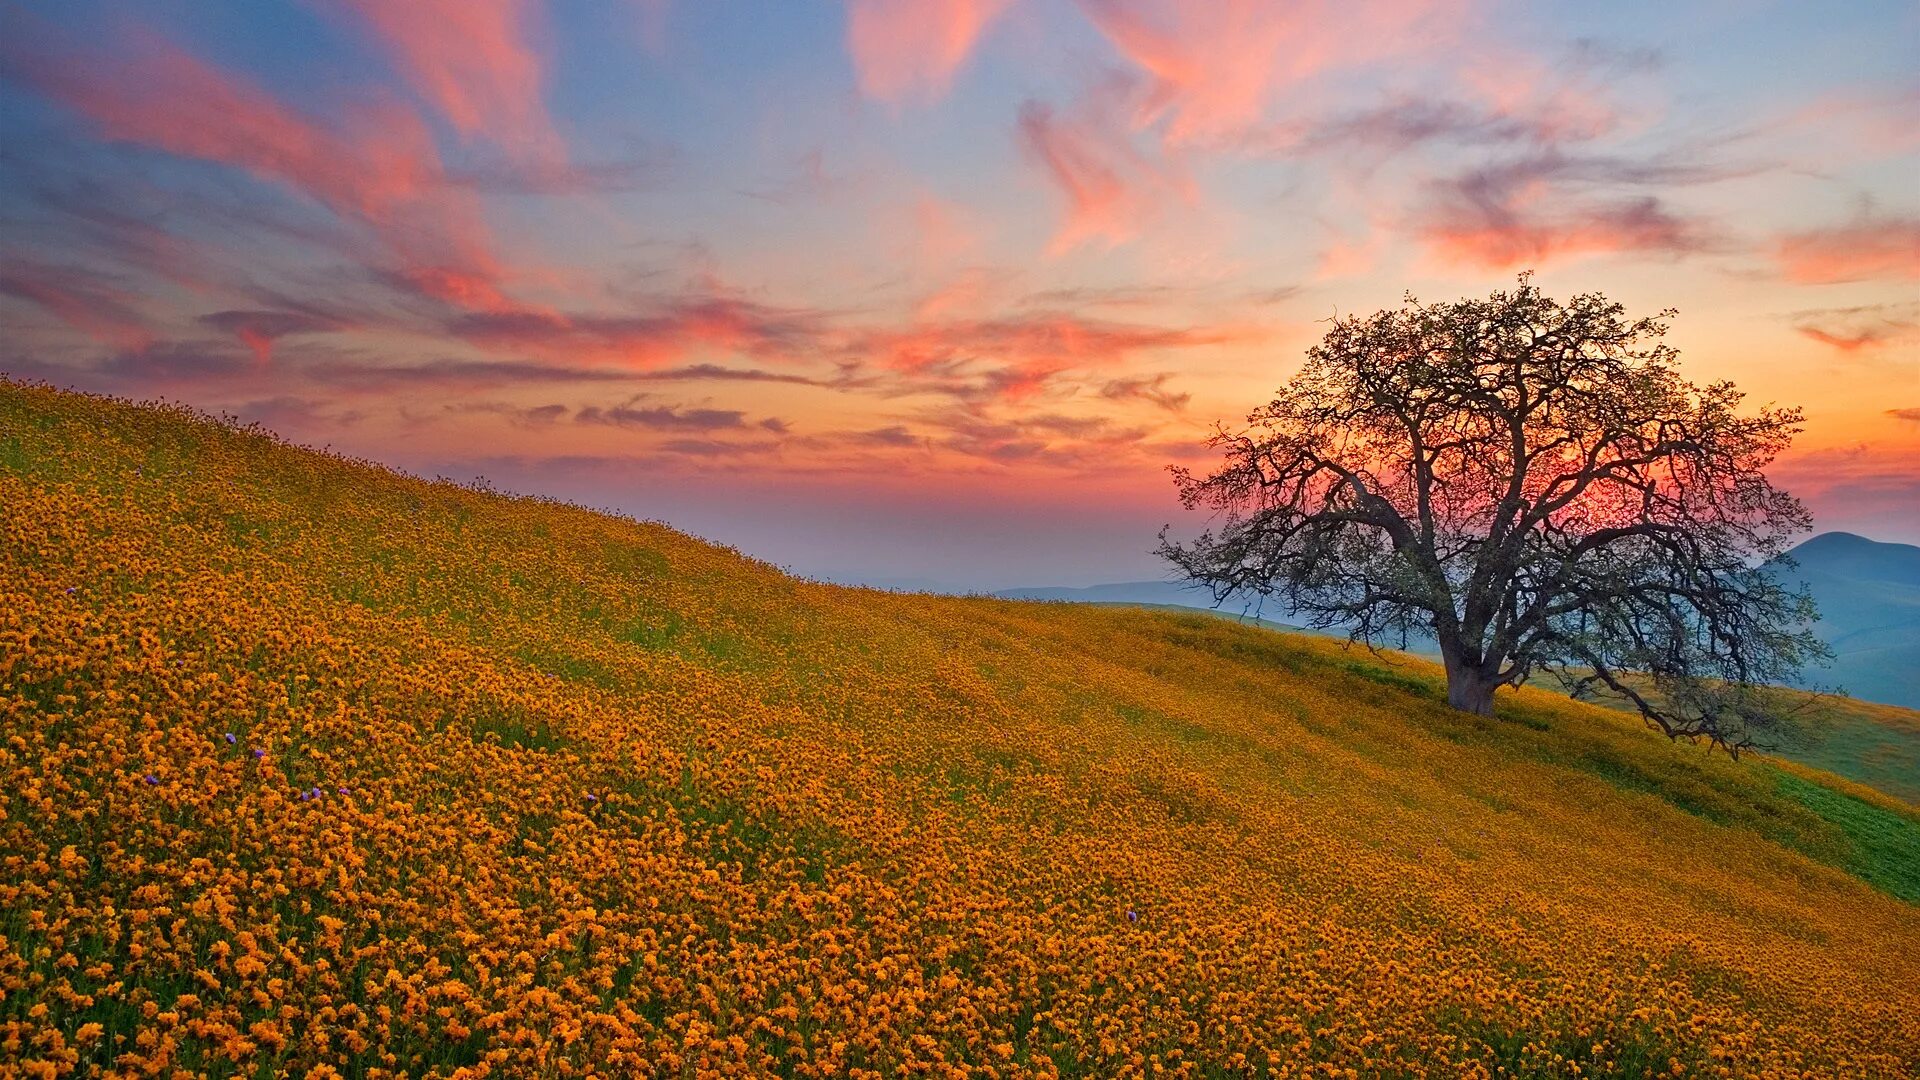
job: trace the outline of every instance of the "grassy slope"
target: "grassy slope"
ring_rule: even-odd
[[[1920,711],[1836,694],[1804,694],[1809,715],[1821,734],[1811,745],[1782,747],[1777,755],[1862,783],[1910,803],[1920,804]],[[1102,604],[1176,613],[1202,611],[1215,617],[1292,633],[1339,637],[1224,610],[1214,611],[1174,605],[1146,604]],[[1598,703],[1630,713],[1633,706],[1622,697],[1601,697]],[[1552,689],[1551,678],[1540,682]]]
[[[1438,704],[1433,670],[1197,615],[880,593],[810,584],[665,528],[415,481],[169,413],[0,383],[0,1058],[263,1074],[332,1061],[354,1075],[487,1068],[515,1076],[621,1072],[810,1075],[971,1070],[977,1075],[1292,1075],[1319,1061],[1371,1075],[1644,1075],[1657,1071],[1909,1076],[1919,1063],[1920,814],[1898,801],[1805,767],[1730,761],[1654,738],[1625,717],[1535,691],[1502,698],[1500,719],[1468,718]]]

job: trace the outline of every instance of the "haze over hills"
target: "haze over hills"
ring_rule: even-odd
[[[1829,667],[1808,674],[1806,685],[1840,687],[1853,697],[1920,709],[1920,546],[1880,542],[1845,532],[1828,532],[1809,539],[1789,553],[1795,565],[1781,568],[1782,577],[1806,584],[1820,612],[1819,633],[1836,655]]]
[[[663,526],[399,475],[191,416],[0,382],[0,887],[0,969],[24,1075],[112,1069],[242,1075],[499,1075],[842,1075],[1111,1076],[1380,1076],[1911,1075],[1919,1062],[1920,808],[1811,768],[1669,742],[1624,716],[1531,689],[1502,694],[1495,718],[1448,709],[1434,666],[1196,614],[891,593],[811,583]]]
[[[1808,672],[1802,686],[1837,687],[1862,700],[1920,709],[1920,546],[1875,541],[1846,532],[1827,532],[1808,539],[1788,553],[1795,566],[1780,568],[1783,576],[1806,583],[1821,613],[1817,632],[1836,653],[1832,665]],[[1072,588],[1041,587],[1004,590],[993,594],[1002,598],[1072,602],[1213,607],[1209,593],[1176,581],[1137,581]],[[1287,622],[1284,605],[1270,603],[1262,615],[1271,621]],[[1241,614],[1242,605],[1230,601],[1219,608],[1229,614]],[[1422,651],[1418,641],[1409,643],[1414,652]]]

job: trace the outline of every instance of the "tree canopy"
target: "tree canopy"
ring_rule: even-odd
[[[1217,599],[1276,597],[1317,628],[1343,628],[1369,644],[1413,634],[1432,637],[1445,663],[1451,705],[1489,715],[1495,689],[1552,670],[1581,694],[1612,692],[1670,736],[1705,740],[1729,750],[1770,746],[1792,736],[1794,723],[1771,688],[1821,656],[1811,598],[1788,588],[1767,568],[1811,522],[1804,505],[1769,482],[1763,471],[1800,431],[1801,410],[1771,406],[1743,412],[1742,394],[1730,381],[1698,386],[1679,375],[1677,352],[1663,341],[1674,311],[1635,319],[1597,292],[1556,302],[1523,276],[1514,290],[1449,303],[1419,304],[1335,321],[1296,375],[1238,431],[1218,426],[1210,443],[1225,459],[1209,476],[1172,469],[1184,506],[1214,512],[1212,528],[1185,544],[1162,532],[1160,553]]]

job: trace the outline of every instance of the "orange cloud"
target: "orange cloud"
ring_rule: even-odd
[[[1900,280],[1920,278],[1920,218],[1880,220],[1866,219],[1854,224],[1791,234],[1779,239],[1774,254],[1786,279],[1801,284],[1825,284],[1877,279]]]
[[[503,303],[496,284],[500,275],[477,201],[470,193],[450,188],[429,132],[412,112],[389,104],[353,110],[339,128],[325,126],[285,106],[262,88],[204,63],[154,35],[134,32],[109,50],[64,51],[46,42],[28,42],[23,34],[0,48],[0,64],[90,120],[104,137],[232,166],[302,192],[341,216],[369,226],[400,263],[394,278],[425,294],[462,305],[494,306]]]
[[[848,0],[848,44],[861,90],[868,97],[898,105],[914,101],[931,101],[943,96],[987,27],[1009,6],[1011,0]]]
[[[1176,392],[1168,389],[1167,384],[1172,377],[1172,373],[1162,372],[1154,375],[1122,378],[1107,381],[1100,389],[1100,395],[1108,400],[1121,401],[1138,400],[1148,402],[1164,410],[1175,413],[1184,411],[1191,399],[1191,394],[1187,392]]]
[[[357,14],[377,33],[403,75],[465,138],[486,137],[521,157],[556,163],[566,160],[565,148],[542,104],[544,62],[527,42],[536,22],[535,5],[527,0],[409,0],[403,4],[378,0],[334,0]]]
[[[1895,303],[1811,310],[1797,313],[1795,329],[1805,337],[1829,346],[1844,354],[1853,354],[1911,340],[1920,328],[1920,303]]]
[[[1865,331],[1855,334],[1837,334],[1817,327],[1803,326],[1796,329],[1803,335],[1813,340],[1830,346],[1844,353],[1853,353],[1869,347],[1881,344],[1886,338],[1887,334],[1876,331]]]

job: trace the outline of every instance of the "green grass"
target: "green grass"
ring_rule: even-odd
[[[1920,903],[1920,820],[1775,769],[1780,792],[1841,830],[1851,845],[1843,863],[1849,871],[1881,889],[1911,902]]]

